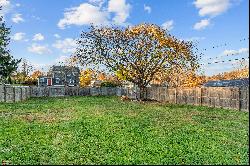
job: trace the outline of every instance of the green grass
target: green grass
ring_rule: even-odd
[[[4,160],[12,164],[249,164],[249,159],[248,155],[249,151],[249,113],[236,111],[202,107],[174,105],[169,105],[157,103],[150,103],[124,102],[116,97],[72,97],[68,98],[47,98],[31,99],[22,103],[8,104],[0,103],[0,162]]]

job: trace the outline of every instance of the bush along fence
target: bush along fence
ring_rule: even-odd
[[[204,106],[224,108],[233,109],[243,111],[249,111],[249,87],[235,88],[228,87],[190,88],[178,88],[170,89],[162,87],[150,87],[152,88],[147,88],[146,97],[148,99],[175,104],[187,104],[200,106]],[[0,85],[0,102],[13,102],[22,101],[31,97],[48,97],[71,96],[96,96],[100,95],[107,96],[120,96],[125,95],[132,99],[136,99],[136,89],[116,87],[85,88],[73,87],[62,87],[58,86],[44,87],[38,87],[34,86],[30,87],[16,87]]]

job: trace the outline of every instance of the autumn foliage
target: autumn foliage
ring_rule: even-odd
[[[93,81],[94,77],[94,71],[90,69],[85,69],[87,70],[82,70],[80,74],[80,80],[79,78],[80,82],[80,85],[81,87],[85,87],[90,85],[92,79]]]
[[[235,79],[248,78],[249,76],[249,68],[247,67],[245,67],[241,69],[232,70],[234,71],[221,73],[220,74],[209,77],[207,79],[212,81],[221,80],[228,80]]]
[[[242,67],[244,68],[232,70],[234,71],[220,73],[212,76],[199,75],[193,72],[185,72],[177,71],[173,70],[171,74],[167,75],[167,76],[163,74],[160,75],[154,80],[151,82],[160,85],[161,85],[165,82],[167,82],[169,87],[198,87],[209,81],[227,80],[240,79],[245,78],[249,78],[249,67]]]
[[[187,71],[194,71],[199,67],[192,42],[187,42],[177,39],[159,26],[152,24],[141,24],[136,26],[124,28],[116,27],[91,27],[89,32],[82,32],[81,36],[78,41],[78,47],[76,52],[73,56],[81,65],[86,66],[91,65],[96,67],[101,65],[106,67],[109,70],[114,72],[118,78],[134,83],[140,88],[140,92],[136,99],[143,99],[145,95],[145,89],[147,85],[159,75],[162,73],[166,74],[170,74],[173,69],[179,68],[186,72]]]
[[[91,85],[91,81],[93,81],[98,80],[102,82],[102,85],[107,85],[105,84],[114,85],[120,85],[121,83],[119,79],[115,76],[110,74],[104,73],[106,72],[97,71],[87,68],[89,69],[82,70],[80,74],[80,86],[82,87],[86,87]]]

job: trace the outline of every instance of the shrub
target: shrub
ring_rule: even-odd
[[[101,85],[101,87],[117,87],[119,85],[113,82],[111,82],[105,81],[107,82],[102,82]]]

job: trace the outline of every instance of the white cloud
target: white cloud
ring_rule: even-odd
[[[0,6],[5,7],[5,6],[9,6],[10,4],[9,0],[0,0]]]
[[[43,54],[47,54],[51,53],[51,51],[48,47],[47,45],[41,45],[34,43],[30,46],[32,47],[28,47],[28,51],[32,53],[43,55]]]
[[[144,4],[144,10],[148,13],[150,14],[152,10],[151,11],[151,7]]]
[[[98,25],[102,24],[106,24],[108,21],[109,14],[106,11],[102,11],[101,8],[87,3],[84,3],[80,5],[81,6],[71,8],[66,10],[64,14],[64,18],[59,20],[58,27],[62,29],[63,29],[67,26],[72,25],[79,25],[77,26],[84,25],[88,25],[92,23]]]
[[[77,46],[76,41],[73,39],[71,38],[67,38],[63,40],[58,40],[53,44],[53,48],[54,47],[58,49],[62,50],[63,53],[73,53],[75,50]]]
[[[249,53],[249,48],[241,48],[238,50],[224,50],[222,54],[222,55],[226,56],[224,55],[230,55],[235,54],[233,55],[238,54]]]
[[[40,41],[44,40],[44,36],[40,33],[37,33],[39,34],[35,34],[33,37],[33,40],[36,41]]]
[[[21,5],[22,4],[16,3],[16,7],[20,7]]]
[[[70,58],[64,55],[61,56],[54,61],[57,63],[63,62],[63,63],[67,61],[67,60]]]
[[[208,26],[210,25],[210,20],[208,19],[205,19],[201,20],[202,21],[196,23],[193,28],[196,30],[200,30],[204,29]]]
[[[15,23],[24,22],[24,19],[22,18],[22,14],[16,14],[12,17],[12,21]]]
[[[173,29],[174,25],[174,21],[172,20],[168,20],[170,21],[166,21],[166,22],[162,24],[162,27],[167,30],[170,31]]]
[[[241,48],[240,50],[239,48],[239,53],[249,53],[249,48]]]
[[[40,17],[33,15],[31,17],[36,20],[40,21],[41,19],[43,21]]]
[[[88,2],[94,5],[96,5],[100,7],[104,4],[105,0],[89,0]]]
[[[224,50],[223,53],[223,55],[234,54],[235,54],[239,51],[235,50]]]
[[[0,12],[0,16],[4,16],[7,12],[8,13],[11,7],[11,4],[9,0],[0,0],[0,5],[2,8],[2,10]]]
[[[24,39],[25,37],[25,33],[21,32],[17,33],[15,33],[12,37],[12,39],[16,41],[20,41]]]
[[[63,29],[68,26],[73,25],[78,25],[78,26],[94,24],[95,25],[107,25],[111,23],[121,25],[127,25],[126,21],[129,16],[131,5],[127,3],[126,4],[126,0],[109,0],[108,5],[107,7],[103,7],[105,0],[89,0],[88,3],[83,3],[76,7],[73,7],[65,10],[64,14],[64,18],[60,19],[57,25],[58,25],[59,28]]]
[[[31,63],[34,68],[34,72],[35,70],[39,70],[45,73],[49,71],[50,67],[54,65],[53,64],[52,62],[50,63],[45,63],[47,64],[41,63],[31,62]]]
[[[58,34],[54,34],[54,37],[56,38],[60,38],[62,37]]]
[[[205,39],[205,37],[190,37],[192,38],[187,38],[182,40],[188,41],[192,41],[192,42],[196,41],[200,41]]]
[[[210,20],[215,17],[223,13],[224,13],[234,4],[240,3],[241,0],[195,0],[193,3],[195,6],[199,11],[199,16],[203,17],[206,16],[208,17],[208,19],[204,19],[194,25],[194,29],[198,30],[203,29],[209,25],[210,24]]]
[[[113,19],[114,23],[118,24],[122,24],[126,22],[126,21],[129,16],[130,11],[131,7],[131,5],[127,3],[126,5],[126,0],[110,0],[108,4],[108,11],[111,12],[115,13],[115,17]]]
[[[204,58],[204,61],[207,61],[213,59],[212,63],[214,62],[223,60],[225,57],[226,56],[230,56],[242,54],[249,54],[249,48],[241,48],[237,50],[230,49],[232,50],[229,50],[227,49],[222,52],[215,57],[211,56],[202,57]]]
[[[231,5],[230,0],[196,0],[194,3],[194,4],[199,10],[199,15],[202,16],[209,16],[213,17],[221,14],[229,9],[230,5]]]

